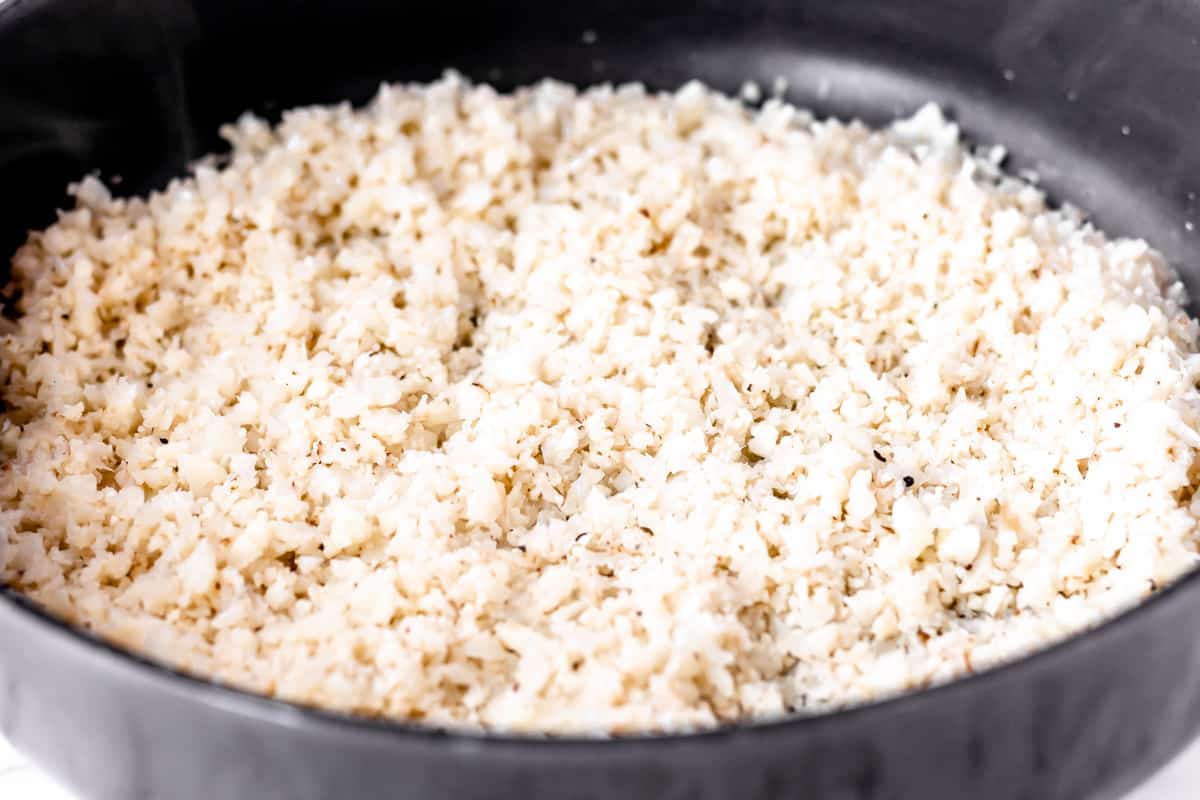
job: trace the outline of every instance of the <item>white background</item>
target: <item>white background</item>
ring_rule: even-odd
[[[4,800],[81,800],[59,788],[37,768],[31,766],[0,738],[0,797]],[[1126,800],[1195,800],[1197,795],[1196,787],[1200,786],[1200,741]]]

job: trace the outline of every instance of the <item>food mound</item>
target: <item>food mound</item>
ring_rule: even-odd
[[[1183,286],[1146,242],[1107,238],[1071,209],[1051,209],[1037,187],[1001,172],[1001,150],[970,150],[933,106],[881,130],[814,117],[775,99],[756,110],[695,84],[661,95],[635,85],[578,90],[550,81],[506,95],[451,75],[431,85],[384,86],[368,105],[295,109],[276,128],[248,114],[223,131],[233,150],[147,198],[116,199],[93,177],[72,188],[78,206],[29,239],[12,262],[16,319],[0,321],[0,580],[78,626],[188,672],[304,704],[433,724],[561,733],[695,729],[733,720],[836,708],[975,671],[1089,626],[1151,593],[1197,562],[1198,326],[1185,314]]]

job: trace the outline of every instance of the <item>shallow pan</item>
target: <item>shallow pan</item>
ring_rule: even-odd
[[[142,192],[183,171],[190,160],[217,148],[216,126],[249,108],[268,115],[297,104],[366,99],[382,80],[429,80],[449,66],[506,88],[550,75],[578,83],[635,80],[666,89],[696,77],[729,92],[748,79],[786,79],[789,99],[818,111],[880,122],[933,99],[947,107],[975,140],[1009,145],[1014,169],[1035,169],[1055,198],[1086,207],[1110,233],[1141,235],[1166,254],[1193,289],[1200,288],[1200,142],[1200,3],[1168,0],[1129,3],[932,0],[710,0],[474,2],[274,2],[222,0],[6,0],[0,7],[0,247],[6,254],[65,203],[62,187],[87,171],[121,178],[121,191]],[[333,715],[263,699],[184,676],[97,642],[0,589],[0,731],[83,797],[95,800],[272,798],[615,798],[1062,799],[1118,797],[1176,753],[1200,727],[1200,575],[1192,574],[1143,605],[1083,635],[1017,662],[954,683],[847,711],[789,721],[736,726],[697,735],[580,740],[466,734]]]

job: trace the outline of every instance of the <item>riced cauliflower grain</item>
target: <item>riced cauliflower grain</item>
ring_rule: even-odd
[[[773,98],[757,112],[694,83],[670,95],[627,86],[577,90],[550,81],[506,95],[451,75],[429,86],[384,86],[369,105],[299,108],[274,128],[248,114],[224,130],[233,154],[146,198],[116,199],[94,178],[73,187],[78,206],[29,239],[12,263],[19,318],[1,323],[0,579],[66,619],[175,666],[237,686],[335,710],[492,729],[595,733],[696,728],[731,720],[837,707],[977,670],[1087,626],[1171,581],[1198,561],[1199,356],[1181,284],[1145,242],[1108,239],[1069,209],[1049,209],[1040,190],[999,171],[1000,151],[972,153],[934,106],[883,130],[814,118]]]

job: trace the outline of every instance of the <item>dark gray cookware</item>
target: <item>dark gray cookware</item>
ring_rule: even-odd
[[[0,246],[6,258],[29,228],[50,222],[67,182],[89,171],[122,176],[121,191],[142,192],[184,171],[187,162],[218,147],[216,128],[248,108],[270,115],[292,105],[368,98],[381,80],[432,80],[447,66],[506,88],[550,75],[579,83],[637,80],[668,89],[694,77],[731,92],[747,79],[787,78],[789,98],[819,111],[880,122],[934,99],[948,107],[971,137],[1010,146],[1014,168],[1034,168],[1055,197],[1086,207],[1111,232],[1144,236],[1168,256],[1194,288],[1200,286],[1200,217],[1200,2],[1063,0],[599,0],[276,1],[244,0],[8,0],[0,5]],[[768,798],[1046,800],[1119,797],[1182,748],[1200,726],[1200,575],[1193,574],[1146,604],[1084,635],[1016,663],[943,686],[841,713],[770,723],[748,723],[698,735],[590,740],[475,735],[328,714],[255,697],[178,674],[92,640],[0,589],[0,731],[82,797],[94,800],[300,800],[311,798],[762,800]]]

